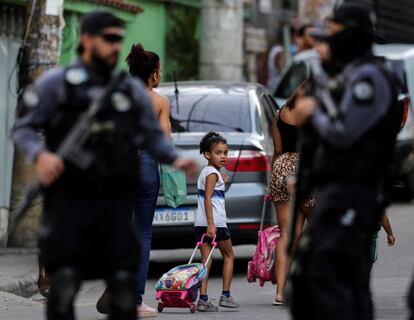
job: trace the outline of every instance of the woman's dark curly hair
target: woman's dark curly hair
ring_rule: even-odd
[[[217,133],[215,132],[209,132],[203,137],[200,143],[200,154],[204,154],[204,152],[210,152],[213,144],[220,143],[227,144],[227,140]]]
[[[150,78],[152,73],[157,72],[160,67],[160,61],[159,57],[156,53],[145,50],[142,44],[138,43],[132,45],[131,50],[126,59],[126,63],[127,63],[129,67],[129,71],[132,76],[136,76],[140,78],[144,83],[148,84]]]

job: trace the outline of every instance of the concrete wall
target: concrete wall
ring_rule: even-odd
[[[243,34],[244,30],[243,23],[243,7],[242,0],[202,0],[202,33],[200,46],[200,78],[203,80],[223,80],[242,81],[243,48]]]

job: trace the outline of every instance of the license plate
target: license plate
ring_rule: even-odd
[[[194,224],[194,220],[196,208],[156,208],[153,221],[153,225],[157,226],[164,225],[190,225]]]

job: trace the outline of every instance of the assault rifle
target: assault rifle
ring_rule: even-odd
[[[294,251],[297,220],[300,208],[306,196],[311,193],[313,186],[313,169],[315,160],[319,155],[320,148],[318,146],[318,140],[310,123],[305,123],[301,129],[301,133],[299,141],[300,158],[296,180],[295,192],[293,198],[293,203],[291,213],[289,236],[287,250],[288,255],[292,256]],[[343,132],[343,125],[339,118],[339,114],[337,106],[332,97],[328,86],[329,78],[322,68],[321,63],[319,58],[312,58],[309,62],[310,71],[311,71],[310,85],[307,89],[309,95],[315,96],[323,107],[333,123],[337,132]]]
[[[100,95],[91,101],[89,108],[81,115],[57,149],[56,154],[63,160],[69,160],[78,166],[83,169],[87,169],[94,160],[93,154],[81,149],[87,141],[93,130],[93,124],[98,114],[103,108],[105,104],[109,101],[113,92],[119,84],[124,80],[128,73],[122,71],[112,78],[111,80]],[[42,192],[44,188],[38,180],[33,187],[31,187],[18,207],[13,211],[12,215],[15,219],[16,223],[22,218],[34,199]]]

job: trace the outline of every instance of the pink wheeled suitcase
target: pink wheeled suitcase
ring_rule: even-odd
[[[156,284],[156,299],[161,301],[158,305],[158,311],[162,312],[165,307],[176,308],[190,308],[191,313],[196,312],[196,306],[194,302],[196,301],[198,295],[198,291],[207,273],[207,266],[215,248],[218,246],[214,236],[212,243],[212,249],[205,263],[192,263],[192,262],[197,250],[203,243],[204,238],[207,234],[204,234],[201,240],[196,245],[188,264],[182,265],[175,267],[163,275]]]
[[[258,278],[260,282],[260,286],[262,287],[266,281],[270,281],[274,284],[276,284],[275,271],[274,273],[275,253],[276,247],[278,240],[280,237],[280,230],[278,226],[269,227],[263,230],[264,218],[266,210],[266,205],[270,200],[270,196],[265,194],[261,222],[256,249],[251,261],[248,262],[247,278],[248,282],[256,282],[256,278]]]

